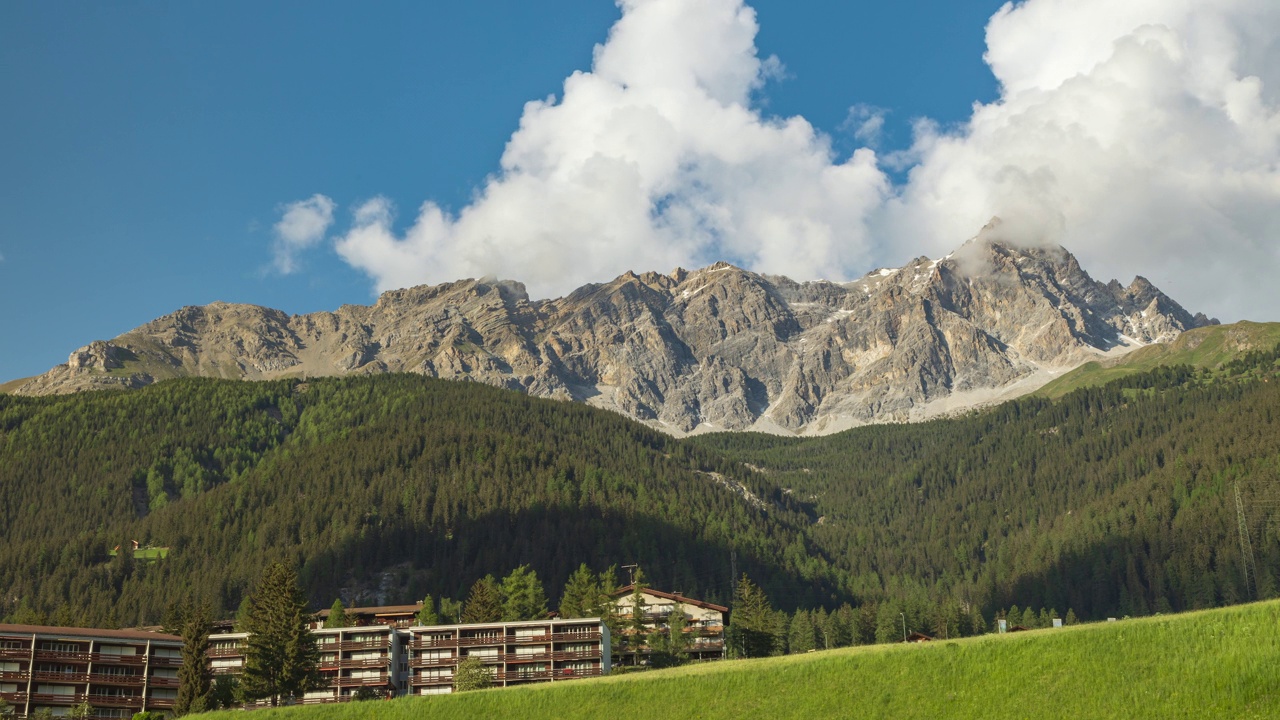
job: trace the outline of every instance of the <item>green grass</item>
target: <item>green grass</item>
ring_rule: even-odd
[[[1113,361],[1087,363],[1044,386],[1035,394],[1055,399],[1082,387],[1100,386],[1114,380],[1154,369],[1158,367],[1185,364],[1197,368],[1214,369],[1248,351],[1269,349],[1280,343],[1280,323],[1257,323],[1245,321],[1239,323],[1201,328],[1183,333],[1171,343],[1147,346]]]
[[[132,552],[135,560],[142,561],[153,561],[166,558],[169,552],[170,548],[166,547],[158,547],[154,548],[140,548]],[[113,557],[118,553],[113,548],[108,554]]]
[[[404,698],[395,701],[287,708],[253,713],[254,720],[345,720],[349,718],[505,718],[566,720],[623,717],[673,717],[693,719],[794,718],[967,718],[986,720],[1038,718],[1280,718],[1280,601],[1217,610],[928,644],[863,647],[760,660],[719,662],[671,670],[447,696]],[[204,715],[210,720],[232,720],[243,717],[237,710]]]

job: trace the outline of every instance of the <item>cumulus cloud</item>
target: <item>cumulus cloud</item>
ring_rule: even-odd
[[[778,61],[757,55],[755,12],[738,0],[620,0],[623,15],[594,54],[592,71],[575,73],[564,82],[562,96],[529,103],[501,158],[501,169],[482,188],[473,204],[453,215],[430,201],[419,208],[410,228],[399,234],[393,228],[394,209],[381,197],[359,206],[353,227],[336,244],[348,263],[369,273],[380,289],[489,274],[522,279],[534,295],[552,295],[629,270],[668,270],[725,259],[756,268],[803,277],[845,274],[870,262],[873,246],[866,227],[867,216],[884,202],[889,186],[870,149],[837,160],[828,139],[802,118],[767,118],[752,104],[756,91],[781,70]]]
[[[1022,242],[1064,243],[1098,276],[1145,274],[1187,305],[1233,318],[1276,305],[1280,292],[1268,276],[1280,263],[1280,5],[1272,0],[1032,0],[1004,5],[988,22],[986,60],[1001,86],[998,100],[976,105],[968,122],[947,130],[924,118],[916,122],[912,145],[883,157],[866,148],[838,158],[828,138],[801,117],[768,117],[756,102],[763,86],[781,73],[781,63],[756,51],[756,14],[741,0],[619,0],[622,17],[595,51],[592,69],[569,76],[559,97],[529,103],[496,171],[469,206],[454,214],[428,200],[402,232],[395,229],[395,207],[380,197],[363,203],[335,245],[342,258],[371,277],[379,289],[491,274],[524,280],[535,295],[549,296],[629,270],[665,270],[725,259],[759,270],[801,278],[849,278],[918,254],[948,253],[997,214]],[[845,128],[866,145],[880,143],[886,111],[849,100],[854,105]],[[881,167],[910,170],[904,183],[895,187]]]
[[[282,217],[273,227],[273,268],[281,274],[290,274],[298,270],[298,257],[302,252],[319,244],[333,223],[336,205],[332,199],[320,194],[315,194],[311,198],[287,204],[281,208]]]
[[[1280,263],[1280,48],[1274,39],[1280,29],[1280,6],[1269,0],[1127,0],[1030,0],[1004,6],[988,23],[986,59],[1003,89],[999,101],[977,106],[965,127],[945,133],[926,121],[919,124],[910,156],[915,168],[878,219],[877,232],[928,253],[946,252],[957,238],[995,214],[1011,221],[1023,241],[1061,243],[1098,275],[1146,275],[1186,305],[1232,318],[1271,313],[1279,297],[1270,278]]]

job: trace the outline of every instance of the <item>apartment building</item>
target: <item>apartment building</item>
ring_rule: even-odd
[[[0,696],[10,703],[18,719],[28,717],[47,707],[55,717],[68,715],[73,707],[87,703],[92,707],[94,718],[128,718],[142,710],[169,711],[176,702],[182,642],[180,637],[154,632],[0,624]]]
[[[549,620],[507,623],[397,627],[382,625],[313,629],[320,652],[319,669],[327,681],[326,687],[307,693],[301,702],[308,704],[348,701],[363,688],[390,695],[451,693],[455,669],[468,656],[478,656],[490,670],[497,686],[598,676],[608,672],[611,647],[608,630],[599,619],[580,620]],[[243,674],[247,633],[222,632],[210,635],[209,664],[215,677]],[[377,617],[383,608],[362,608],[369,617]]]
[[[696,661],[725,659],[726,655],[725,634],[725,616],[728,611],[727,607],[683,596],[682,594],[644,588],[641,593],[643,600],[643,621],[647,634],[655,630],[669,632],[667,622],[673,609],[678,607],[685,617],[686,654],[688,659]],[[650,652],[645,638],[637,636],[628,628],[613,652],[620,663],[626,665],[647,664],[647,656]],[[619,615],[626,621],[634,616],[634,587],[629,585],[614,592]]]
[[[599,618],[568,620],[551,620],[487,624],[420,626],[409,629],[409,679],[410,693],[424,695],[452,692],[454,674],[458,665],[469,657],[478,657],[493,676],[495,686],[508,686],[536,682],[550,682],[600,676],[609,673],[611,650],[609,630]]]

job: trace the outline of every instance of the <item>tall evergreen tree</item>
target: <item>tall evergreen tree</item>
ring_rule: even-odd
[[[814,633],[814,625],[810,613],[800,608],[791,618],[788,635],[788,653],[793,654],[806,653],[817,648]]]
[[[309,630],[305,599],[298,586],[296,572],[280,563],[273,563],[265,569],[257,587],[251,596],[244,625],[249,635],[246,641],[246,655],[242,683],[246,697],[253,699],[269,699],[272,706],[278,705],[282,699],[299,696],[320,683],[317,668],[319,653],[314,637]]]
[[[340,598],[334,601],[324,625],[325,628],[344,628],[351,626],[351,621]]]
[[[460,619],[462,623],[489,623],[501,621],[504,612],[500,587],[492,575],[488,575],[474,582],[464,606]]]
[[[637,567],[633,576],[632,590],[630,597],[631,603],[629,625],[628,629],[637,644],[641,642],[648,632],[647,616],[647,605],[645,598],[644,591],[649,588],[641,569]]]
[[[591,617],[595,616],[598,604],[599,587],[596,575],[583,563],[569,578],[564,588],[559,605],[559,614],[561,618],[569,619]]]
[[[764,657],[772,654],[775,645],[774,614],[773,609],[763,591],[750,580],[744,572],[737,584],[737,597],[731,612],[729,632],[731,648],[737,657]]]
[[[603,624],[609,629],[610,635],[614,643],[621,643],[623,623],[618,610],[618,603],[615,594],[618,590],[617,572],[615,566],[611,566],[598,575],[596,583],[596,596],[589,616],[601,618]]]
[[[421,626],[430,626],[437,625],[441,623],[440,617],[436,609],[435,602],[431,595],[427,595],[423,600],[422,607],[419,611],[416,617],[416,623]]]
[[[182,664],[178,672],[179,686],[174,708],[175,716],[204,712],[209,708],[212,692],[212,676],[207,665],[206,655],[210,645],[209,635],[212,629],[213,615],[211,608],[206,603],[186,607],[178,615],[179,633],[183,640],[182,655]]]
[[[520,565],[502,580],[502,619],[509,622],[540,619],[547,617],[547,600],[543,586],[536,574],[528,565]]]

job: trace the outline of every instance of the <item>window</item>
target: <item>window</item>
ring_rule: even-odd
[[[104,655],[133,656],[137,656],[137,648],[130,646],[100,645],[98,649],[99,654]]]
[[[499,648],[477,648],[475,649],[467,650],[466,657],[478,657],[482,659],[497,659],[500,653]]]
[[[525,647],[516,647],[516,656],[527,656],[545,654],[549,649],[545,646],[529,646]]]
[[[547,634],[547,629],[542,627],[536,628],[517,628],[515,634],[517,638],[523,638],[538,637]]]
[[[8,639],[0,640],[0,650],[6,650],[29,649],[29,646],[21,641]]]
[[[169,688],[159,688],[151,690],[151,698],[155,700],[176,700],[177,694],[177,689]]]
[[[106,665],[94,667],[94,674],[99,675],[103,675],[115,677],[124,677],[133,676],[136,674],[132,668],[125,666],[119,666]]]
[[[531,664],[529,665],[522,665],[517,670],[518,677],[523,678],[533,677],[546,672],[547,668],[546,664]]]
[[[381,671],[377,669],[365,669],[361,670],[352,670],[350,677],[354,679],[359,679],[380,678],[382,675]]]
[[[563,651],[566,652],[580,653],[587,652],[597,652],[597,646],[592,643],[575,643],[571,644],[567,644],[563,646]]]
[[[19,663],[15,662],[0,662],[0,672],[20,672]]]
[[[239,658],[233,658],[231,659],[216,659],[212,660],[211,665],[212,668],[237,668],[243,666],[243,659]]]
[[[49,641],[41,641],[39,645],[39,650],[57,652],[62,652],[73,653],[83,651],[79,645],[72,643]]]
[[[36,693],[41,694],[64,696],[72,696],[76,694],[76,687],[68,685],[42,685],[37,686]]]
[[[152,651],[153,657],[170,658],[181,658],[181,648],[155,647]]]
[[[380,651],[374,650],[372,651],[363,651],[351,653],[350,660],[374,660],[383,658],[386,656]]]
[[[178,670],[175,668],[156,668],[152,670],[152,677],[174,679],[178,677]]]
[[[452,659],[453,655],[452,651],[446,650],[428,650],[420,652],[419,659],[426,661],[431,661],[447,659]]]
[[[14,693],[18,692],[17,688],[17,684],[13,683],[0,683],[0,693]]]

